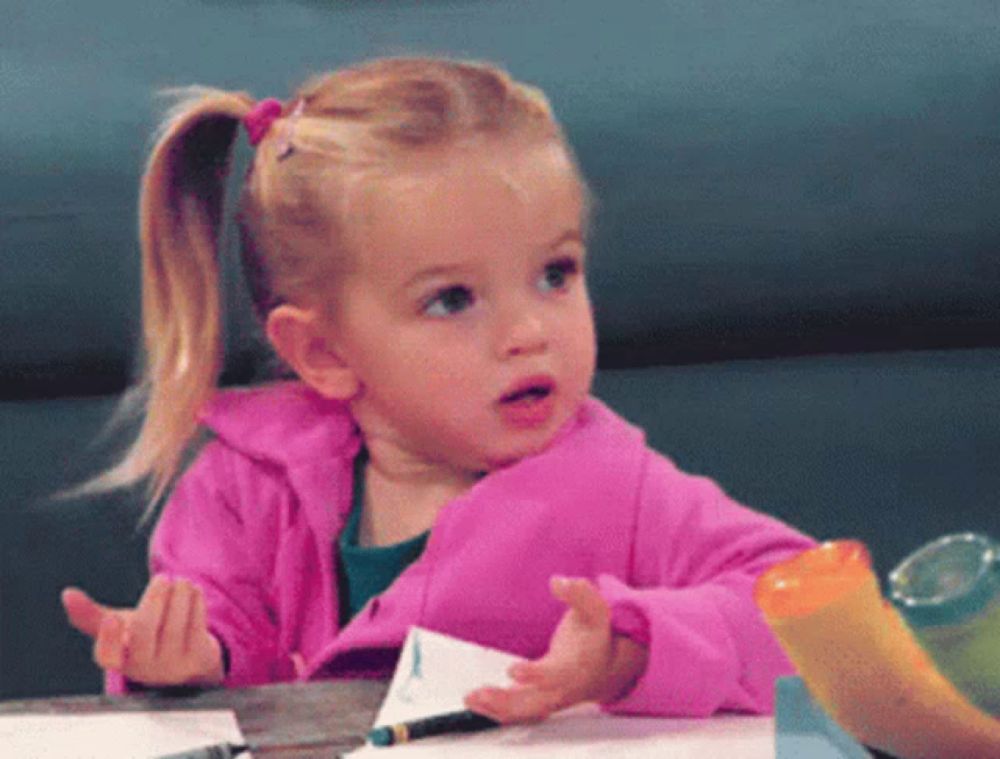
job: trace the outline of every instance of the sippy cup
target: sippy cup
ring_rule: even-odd
[[[866,546],[855,540],[838,540],[824,543],[767,569],[756,581],[753,595],[765,619],[815,699],[838,724],[862,744],[908,759],[981,759],[1000,756],[1000,721],[976,706],[937,667],[903,619],[903,614],[883,597]]]

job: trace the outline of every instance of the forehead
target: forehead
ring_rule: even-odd
[[[485,142],[451,149],[408,166],[404,172],[363,183],[355,208],[361,236],[355,249],[363,268],[377,267],[397,271],[430,265],[460,263],[470,255],[503,256],[517,249],[532,250],[571,229],[582,233],[583,192],[573,163],[558,143],[520,147],[507,143]]]

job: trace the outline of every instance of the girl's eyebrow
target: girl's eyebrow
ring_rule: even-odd
[[[574,241],[582,244],[583,242],[582,236],[579,230],[575,229],[569,229],[564,232],[552,242],[545,247],[548,249],[552,249],[557,247],[565,242]]]
[[[464,267],[455,263],[454,265],[439,265],[426,268],[419,271],[408,279],[400,288],[402,290],[408,290],[425,280],[448,276],[462,271]]]
[[[407,290],[425,280],[452,275],[459,273],[465,268],[462,264],[444,264],[433,266],[420,270],[413,275],[401,286],[400,290]],[[567,229],[553,240],[542,247],[542,250],[551,250],[567,242],[577,242],[582,244],[583,240],[580,231],[576,229]]]

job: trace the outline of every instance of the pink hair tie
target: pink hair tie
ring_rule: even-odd
[[[281,101],[274,98],[268,98],[257,103],[254,107],[243,119],[243,123],[247,131],[250,145],[257,146],[267,133],[275,120],[281,116],[283,108]]]

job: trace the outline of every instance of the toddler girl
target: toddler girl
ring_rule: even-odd
[[[135,609],[109,609],[72,588],[62,598],[72,624],[94,638],[94,656],[113,692],[131,685],[240,685],[334,677],[387,677],[409,626],[418,625],[528,657],[512,670],[513,688],[482,688],[469,694],[468,707],[505,722],[535,719],[584,700],[624,714],[707,715],[721,709],[764,712],[772,708],[774,679],[791,670],[751,599],[753,579],[768,566],[811,545],[811,541],[776,520],[741,507],[707,479],[689,476],[645,445],[643,434],[588,394],[595,367],[594,325],[585,280],[588,191],[544,95],[486,64],[420,58],[379,60],[316,78],[285,103],[212,90],[196,90],[167,120],[144,174],[140,207],[146,361],[144,426],[124,461],[101,480],[105,487],[148,480],[157,500],[171,484],[199,425],[214,435],[173,488],[151,540],[152,579]],[[215,391],[221,359],[217,246],[229,154],[242,121],[256,150],[239,203],[245,270],[269,343],[296,378],[249,389]]]

